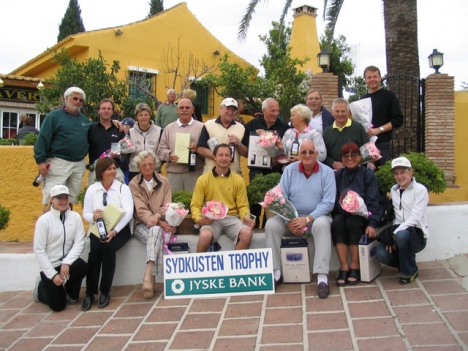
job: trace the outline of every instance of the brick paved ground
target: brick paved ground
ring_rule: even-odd
[[[95,304],[89,312],[81,312],[80,303],[67,306],[65,311],[54,313],[41,303],[34,303],[30,291],[0,293],[0,350],[185,350],[334,350],[468,350],[468,293],[460,283],[460,279],[450,267],[447,261],[421,263],[419,278],[410,286],[399,286],[397,271],[384,267],[381,276],[371,284],[361,284],[352,287],[338,288],[331,283],[331,296],[324,300],[317,298],[316,284],[280,286],[276,294],[206,299],[165,300],[162,295],[163,286],[158,284],[158,292],[152,300],[145,300],[139,286],[122,286],[113,288],[111,302],[107,309],[99,310]]]

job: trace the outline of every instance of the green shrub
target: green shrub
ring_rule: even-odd
[[[447,186],[444,172],[431,160],[427,159],[424,153],[418,153],[410,152],[412,153],[400,155],[407,158],[411,163],[413,170],[413,175],[419,183],[423,184],[429,191],[438,194],[444,192]],[[379,189],[383,192],[389,192],[391,187],[396,184],[391,168],[391,161],[387,161],[384,166],[380,167],[376,174],[379,185]]]
[[[77,196],[77,199],[80,203],[81,202],[83,208],[84,204],[84,199],[88,186],[86,186],[86,188],[85,186]]]
[[[34,145],[37,138],[37,134],[35,133],[28,133],[24,138],[24,144],[22,145]]]
[[[175,202],[179,202],[184,204],[185,208],[189,210],[190,212],[190,205],[193,193],[185,190],[181,190],[174,192],[172,195],[172,201]]]
[[[17,140],[13,138],[11,139],[0,139],[0,145],[15,145],[17,144]]]
[[[267,175],[259,174],[251,181],[247,188],[247,194],[249,201],[250,205],[257,204],[263,201],[266,192],[277,185],[281,178],[281,174],[276,172]]]
[[[9,210],[4,207],[0,205],[0,230],[6,229],[8,225],[9,222],[10,210]]]

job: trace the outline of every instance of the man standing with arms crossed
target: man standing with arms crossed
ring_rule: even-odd
[[[45,178],[43,184],[43,195],[44,213],[46,212],[50,197],[49,195],[50,191],[54,185],[66,185],[70,191],[70,207],[72,210],[73,205],[78,203],[77,196],[81,191],[83,175],[85,171],[85,157],[88,152],[88,132],[91,122],[81,111],[86,96],[83,90],[77,87],[69,87],[64,94],[65,106],[49,113],[42,124],[40,132],[34,146],[34,157],[38,166],[38,172]],[[50,164],[50,168],[46,167]]]
[[[380,151],[382,158],[375,163],[377,167],[382,165],[386,162],[391,159],[390,149],[390,145],[392,137],[392,130],[400,127],[403,123],[404,118],[397,97],[393,92],[383,88],[381,85],[381,77],[380,70],[374,66],[367,66],[364,72],[364,78],[368,88],[368,93],[361,99],[370,98],[372,105],[372,127],[366,131],[369,138],[376,135],[378,138],[375,144]]]

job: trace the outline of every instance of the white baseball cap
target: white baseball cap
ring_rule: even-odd
[[[50,196],[51,198],[54,197],[64,196],[65,195],[70,196],[68,187],[67,187],[64,185],[57,185],[53,186],[50,192]]]
[[[398,167],[409,168],[411,169],[412,167],[410,161],[405,157],[397,157],[399,158],[395,158],[392,162],[391,167],[392,171],[393,169]]]
[[[225,106],[227,107],[231,106],[236,108],[237,110],[238,108],[238,104],[236,100],[232,98],[226,98],[221,102],[221,106]]]

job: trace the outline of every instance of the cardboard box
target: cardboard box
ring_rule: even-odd
[[[168,245],[168,249],[174,254],[188,254],[189,252],[189,246],[187,242],[176,242],[174,243],[169,243]]]
[[[310,283],[311,279],[310,274],[309,256],[307,239],[303,238],[284,238],[282,242],[280,250],[281,254],[283,278],[283,283]]]
[[[381,244],[375,239],[369,239],[367,235],[363,235],[359,242],[359,256],[361,279],[362,282],[369,282],[373,281],[376,277],[380,275],[381,270],[381,266],[380,262],[376,259],[376,253],[377,247]]]

